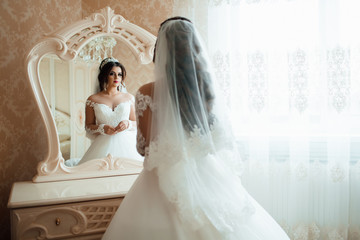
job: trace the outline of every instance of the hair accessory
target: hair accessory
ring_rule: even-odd
[[[110,62],[120,62],[116,59],[111,57],[109,58],[105,58],[102,62],[100,66],[100,69],[102,69],[104,65],[105,65]]]

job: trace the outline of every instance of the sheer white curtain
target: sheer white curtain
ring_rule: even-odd
[[[245,163],[244,168],[243,181],[248,190],[271,214],[284,228],[292,239],[352,239],[360,239],[360,26],[360,0],[239,0],[175,1],[174,13],[190,17],[198,27],[206,40],[213,64],[214,72],[233,114],[233,122]]]

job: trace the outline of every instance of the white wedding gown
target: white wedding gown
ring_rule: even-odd
[[[254,213],[244,220],[242,219],[235,219],[235,221],[242,221],[243,223],[228,234],[222,234],[216,230],[214,226],[209,222],[195,231],[192,228],[181,223],[177,209],[169,202],[159,187],[159,180],[156,169],[150,171],[146,170],[147,160],[145,157],[144,164],[145,167],[119,207],[102,239],[105,240],[201,240],[219,240],[223,239],[240,240],[289,240],[288,236],[270,215],[250,196],[247,197]],[[136,96],[137,100],[137,117],[148,107],[153,111],[153,105],[150,97],[142,94],[138,92]],[[144,153],[144,139],[138,128],[138,139],[137,146],[139,152]],[[205,174],[199,177],[212,177]],[[211,196],[208,197],[209,201],[211,201]],[[212,179],[208,179],[210,183]],[[183,184],[179,181],[179,185]],[[244,191],[245,195],[248,192]]]
[[[94,159],[105,158],[109,154],[114,157],[122,157],[136,160],[143,161],[143,157],[137,152],[136,147],[136,127],[129,127],[129,128],[114,135],[101,134],[99,135],[94,135],[90,133],[94,138],[90,146],[82,158],[75,163],[67,163],[67,165],[75,165],[83,163]],[[112,110],[109,106],[102,104],[97,103],[87,100],[86,104],[94,109],[97,125],[104,124],[109,125],[115,128],[122,120],[129,120],[131,105],[134,101],[133,100],[125,102],[119,104]]]

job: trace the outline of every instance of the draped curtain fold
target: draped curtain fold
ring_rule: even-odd
[[[243,183],[250,193],[283,227],[292,239],[324,239],[335,240],[348,239],[355,240],[360,239],[360,31],[357,25],[360,21],[360,2],[356,0],[191,0],[184,1],[174,0],[174,15],[182,15],[190,18],[198,28],[208,47],[215,77],[218,82],[232,113],[234,129],[244,162]]]

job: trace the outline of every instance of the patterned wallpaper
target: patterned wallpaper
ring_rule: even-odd
[[[46,33],[81,19],[102,8],[109,6],[114,9],[116,14],[122,14],[125,18],[156,35],[160,23],[172,14],[173,0],[126,0],[120,1],[110,0],[3,0],[0,3],[0,71],[1,75],[0,94],[0,214],[0,233],[1,239],[10,239],[10,221],[7,203],[12,183],[19,181],[29,181],[36,173],[37,163],[43,159],[47,153],[48,146],[43,123],[32,94],[31,87],[26,77],[24,62],[26,55],[35,43]]]

